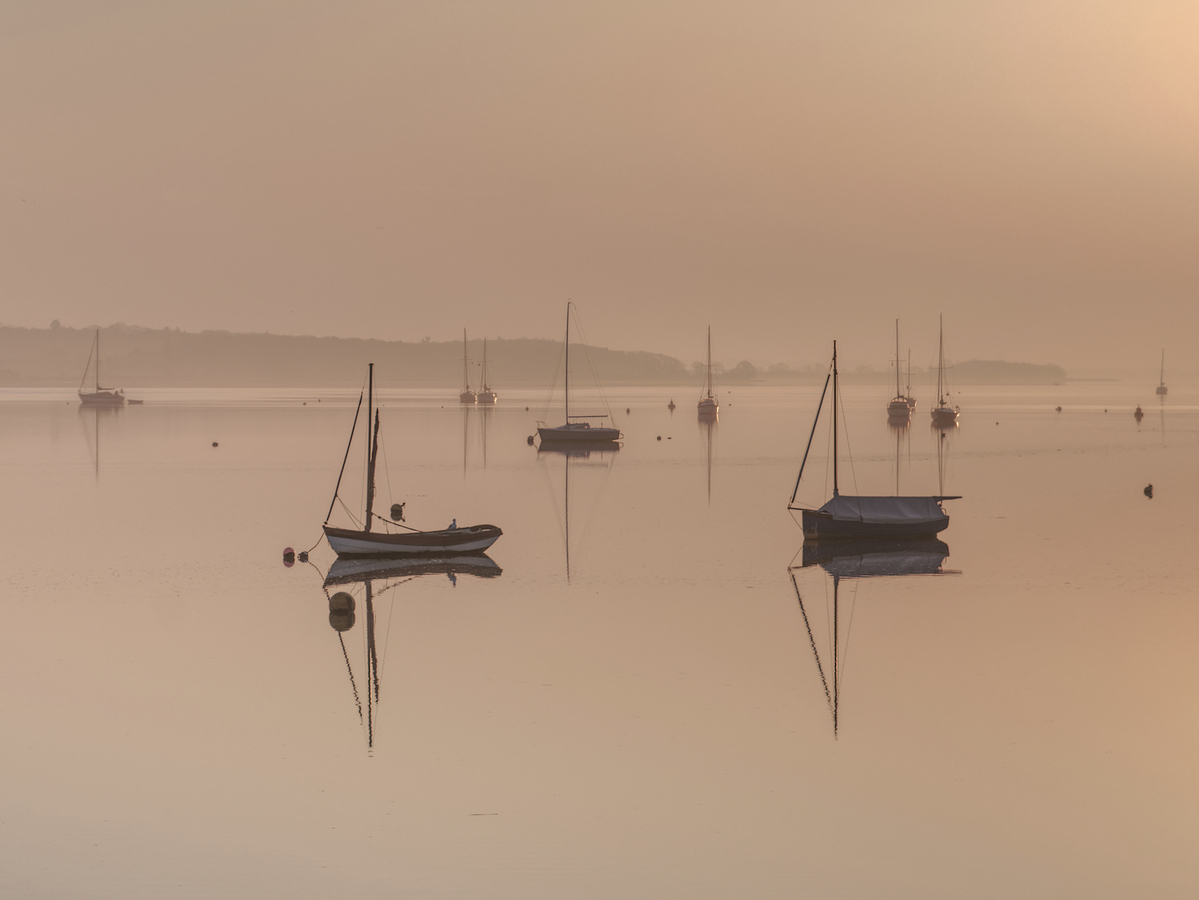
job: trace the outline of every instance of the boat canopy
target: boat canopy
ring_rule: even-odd
[[[939,504],[940,500],[953,498],[930,496],[866,496],[836,495],[823,505],[817,512],[830,515],[836,519],[877,524],[903,524],[947,520],[948,516]]]

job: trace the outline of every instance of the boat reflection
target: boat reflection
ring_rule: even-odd
[[[492,579],[502,574],[502,569],[488,556],[481,554],[465,557],[421,557],[338,559],[333,563],[324,579],[323,586],[328,601],[330,626],[337,634],[359,719],[364,731],[369,755],[373,751],[380,696],[380,654],[376,634],[376,602],[395,588],[424,576],[445,575],[455,587],[459,574]],[[355,628],[360,600],[365,619],[364,634],[364,663],[359,667],[365,689],[365,703],[345,641],[345,634]],[[388,622],[392,618],[388,609]]]
[[[718,419],[715,415],[711,416],[701,416],[697,421],[704,448],[706,467],[707,497],[709,508],[711,504],[712,472],[713,462],[716,449],[716,438],[718,430]]]
[[[560,457],[563,461],[563,483],[564,491],[562,505],[564,513],[562,523],[565,553],[565,568],[567,583],[571,582],[571,467],[586,466],[605,470],[605,478],[610,472],[621,446],[615,443],[601,444],[578,444],[561,441],[540,444],[537,453],[538,461],[544,463]]]
[[[491,424],[491,418],[495,412],[494,401],[488,401],[486,405],[463,404],[461,408],[462,416],[462,461],[463,479],[466,480],[469,458],[469,450],[472,444],[471,433],[471,421],[475,422],[475,439],[473,443],[481,447],[482,463],[483,470],[487,469],[488,441],[488,431]]]
[[[917,540],[805,542],[799,555],[801,564],[788,567],[790,576],[824,693],[831,713],[834,739],[839,736],[839,702],[854,605],[857,594],[856,588],[846,615],[840,608],[840,588],[842,580],[881,577],[960,574],[944,568],[944,561],[949,555],[949,547],[935,537]],[[827,593],[823,614],[804,601],[796,571],[819,566],[832,580],[831,607]],[[828,634],[828,643],[823,656],[815,638],[816,633]],[[813,618],[823,619],[823,631],[819,620],[813,627]]]
[[[805,542],[801,551],[801,568],[819,566],[835,578],[878,577],[920,574],[924,575],[947,574],[943,568],[944,561],[949,555],[948,545],[935,538],[912,540],[890,541]]]

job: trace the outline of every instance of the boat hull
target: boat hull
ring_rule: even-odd
[[[555,445],[581,445],[612,444],[622,439],[622,433],[617,428],[592,427],[588,424],[571,424],[552,428],[548,427],[539,427],[537,431],[542,444]]]
[[[946,529],[949,523],[948,515],[934,519],[901,523],[877,523],[839,518],[814,511],[803,510],[802,515],[802,528],[806,540],[908,539],[931,537]]]
[[[81,404],[85,406],[108,407],[123,406],[126,401],[124,395],[116,391],[108,391],[86,392],[80,391],[78,394]]]
[[[697,409],[699,416],[708,418],[717,417],[719,410],[718,402],[712,398],[704,398],[699,401]]]
[[[937,426],[948,426],[956,424],[959,414],[957,409],[946,407],[939,407],[931,411],[932,423]]]
[[[461,528],[427,532],[383,533],[337,528],[325,525],[324,530],[329,544],[340,558],[467,555],[483,553],[502,535],[502,530],[494,525],[479,525]]]
[[[802,513],[802,523],[805,539],[815,540],[828,539],[902,539],[930,537],[944,530],[949,525],[949,518],[940,504],[942,500],[959,498],[942,496],[866,496],[836,495],[819,509],[798,508]]]

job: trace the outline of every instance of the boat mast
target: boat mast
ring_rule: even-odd
[[[1161,363],[1161,373],[1159,379],[1159,384],[1164,384],[1164,348],[1162,352]]]
[[[711,355],[710,324],[708,327],[707,346],[706,386],[706,394],[707,398],[713,398],[711,383],[711,370],[712,370]]]
[[[375,466],[377,451],[377,440],[379,424],[379,419],[377,409],[374,413],[373,435],[371,427],[371,417],[373,401],[373,362],[369,366],[368,385],[368,449],[367,472],[367,488],[365,518],[365,531],[370,533],[371,529],[372,510],[374,497],[374,486]]]
[[[100,330],[97,328],[96,335],[96,392],[98,393],[100,389],[99,382],[100,359],[99,356],[99,344]]]
[[[466,330],[464,327],[464,351],[463,362],[464,366],[463,370],[464,374],[464,384],[463,391],[465,392],[469,390],[469,388],[467,350],[467,341]]]
[[[896,397],[900,397],[900,363],[899,348],[898,321],[897,318],[895,323],[896,345]]]
[[[379,686],[378,660],[375,633],[375,619],[373,603],[372,580],[367,578],[365,585],[366,618],[367,634],[367,728],[368,752],[373,751],[373,729],[375,708],[378,702]]]
[[[836,341],[834,341],[833,362],[833,398],[832,402],[833,416],[833,463],[834,483],[833,496],[839,496],[838,483],[837,446],[837,413],[839,393],[837,363]]]
[[[567,424],[569,424],[569,375],[570,371],[569,360],[569,315],[571,303],[572,302],[568,301],[566,316],[565,349],[565,419]]]
[[[570,574],[569,537],[569,470],[571,454],[568,451],[564,456],[564,514],[565,548],[566,572],[567,583],[570,584],[571,572]]]
[[[937,401],[940,408],[945,406],[943,390],[943,370],[944,364],[943,341],[943,315],[939,317],[939,351],[938,374],[938,399]]]

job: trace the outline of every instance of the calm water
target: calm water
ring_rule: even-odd
[[[345,393],[145,391],[146,405],[95,414],[57,392],[0,391],[0,462],[7,589],[0,600],[0,895],[11,897],[765,898],[1192,897],[1199,880],[1199,602],[1199,454],[1199,391],[1174,386],[1163,407],[1145,386],[1075,384],[1056,388],[966,390],[960,428],[942,440],[929,427],[925,399],[906,433],[886,428],[886,387],[846,389],[852,467],[842,464],[842,491],[955,494],[941,574],[836,579],[821,565],[802,567],[801,532],[785,511],[818,393],[811,389],[733,389],[713,431],[696,423],[692,393],[649,389],[612,393],[627,440],[619,452],[577,457],[538,453],[525,443],[543,394],[502,393],[499,409],[464,411],[447,396],[385,390],[378,510],[402,499],[415,526],[494,522],[506,532],[490,553],[501,575],[435,572],[371,581],[378,679],[369,674],[365,583],[323,586],[334,555],[319,538],[357,399]],[[339,589],[357,597],[356,624],[342,635],[330,626],[328,594]],[[825,500],[825,440],[818,435],[800,499]],[[361,453],[352,454],[343,493],[356,511],[362,487]],[[283,567],[281,550],[314,546],[313,564]]]

